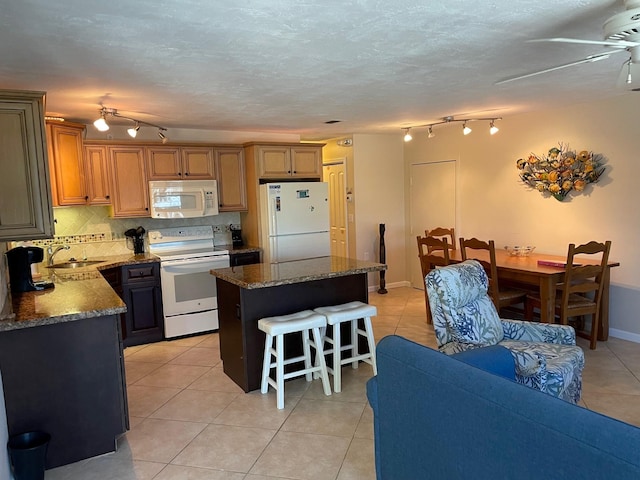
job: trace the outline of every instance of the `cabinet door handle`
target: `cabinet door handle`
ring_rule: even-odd
[[[106,199],[110,199],[110,196],[108,195],[105,196]]]
[[[187,172],[186,171],[185,176],[189,176],[189,172]]]

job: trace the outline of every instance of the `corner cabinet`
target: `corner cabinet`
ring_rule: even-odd
[[[44,117],[44,92],[0,90],[0,167],[2,171],[0,178],[0,241],[48,238],[53,237],[53,214],[51,202],[50,180],[47,156]]]
[[[108,147],[109,163],[109,174],[111,179],[112,203],[112,217],[150,217],[148,183],[145,164],[144,147],[132,146],[130,147]]]
[[[246,179],[245,166],[243,147],[221,147],[219,148],[214,148],[215,170],[218,181],[219,208],[220,212],[247,211]]]

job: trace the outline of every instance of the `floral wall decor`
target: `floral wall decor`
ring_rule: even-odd
[[[516,161],[520,178],[524,183],[540,192],[549,194],[559,201],[563,200],[570,191],[583,192],[587,184],[597,182],[605,169],[603,156],[586,150],[579,151],[571,150],[568,145],[560,143],[558,147],[553,147],[544,155],[530,154],[526,160],[521,158]]]

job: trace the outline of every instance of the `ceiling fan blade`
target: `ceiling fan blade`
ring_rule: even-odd
[[[597,45],[608,46],[618,48],[623,48],[623,49],[640,45],[640,43],[636,42],[632,42],[624,40],[604,40],[600,41],[596,40],[588,40],[568,38],[558,37],[553,38],[537,39],[528,40],[529,43],[548,42],[567,43],[582,44]]]
[[[498,85],[542,74],[585,63],[589,63],[601,60],[608,58],[612,54],[617,52],[613,51],[611,52],[595,55],[590,55],[584,59],[560,65],[554,66],[549,68],[526,74],[513,77],[509,77],[494,83]]]

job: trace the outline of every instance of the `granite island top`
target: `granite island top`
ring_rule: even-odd
[[[383,264],[336,256],[326,256],[317,258],[271,264],[263,263],[211,270],[210,272],[213,276],[246,289],[256,289],[311,281],[343,276],[386,270],[387,266]]]
[[[126,311],[126,305],[98,271],[109,268],[160,261],[155,255],[147,253],[138,255],[129,254],[92,258],[92,260],[104,260],[89,267],[59,269],[46,267],[39,263],[41,277],[34,278],[54,281],[54,288],[39,291],[12,293],[6,303],[12,308],[0,320],[0,332],[78,320],[122,313]]]

